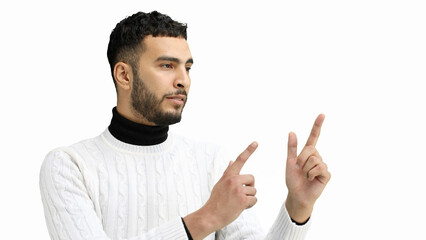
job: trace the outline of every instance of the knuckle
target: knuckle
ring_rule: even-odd
[[[313,156],[311,157],[314,164],[315,165],[321,164],[321,159],[320,159],[317,157],[315,156]]]
[[[314,153],[316,150],[315,146],[309,145],[310,146],[306,146],[306,150],[310,153]]]
[[[227,185],[232,186],[236,184],[237,179],[234,177],[229,177],[226,181]]]
[[[311,131],[311,132],[310,136],[314,138],[318,138],[319,136],[319,132],[317,131]]]
[[[253,183],[255,182],[255,178],[254,175],[250,174],[248,174],[250,182],[254,182]]]
[[[320,132],[316,131],[312,131],[310,135],[310,137],[312,140],[313,141],[317,141],[320,135]]]
[[[325,170],[325,165],[323,164],[319,164],[317,167],[318,171],[321,172]]]

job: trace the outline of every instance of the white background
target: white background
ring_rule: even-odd
[[[361,0],[357,1],[265,1],[261,3],[246,1],[138,1],[7,1],[0,3],[0,28],[1,110],[0,225],[2,239],[48,239],[38,184],[39,169],[46,153],[52,149],[98,135],[108,126],[116,99],[106,56],[106,50],[110,32],[121,19],[138,11],[160,10],[179,21],[188,23],[188,39],[195,62],[191,71],[192,86],[182,122],[170,129],[174,132],[227,146],[236,156],[253,140],[259,141],[259,148],[246,165],[243,172],[255,174],[259,200],[255,208],[265,228],[269,228],[287,193],[284,179],[287,136],[291,130],[297,134],[301,150],[317,114],[327,114],[317,146],[333,177],[316,205],[308,239],[426,239],[425,155],[426,117],[425,111],[426,49],[426,5],[424,1]]]

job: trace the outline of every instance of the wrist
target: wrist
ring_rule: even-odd
[[[299,201],[293,198],[289,195],[288,194],[285,204],[288,213],[291,219],[297,223],[302,224],[307,222],[311,215],[313,210],[313,204],[310,204],[305,202]]]
[[[214,218],[206,209],[202,208],[195,212],[190,214],[183,218],[186,226],[191,235],[194,240],[200,239],[204,239],[206,237],[211,233],[217,231],[216,226]]]

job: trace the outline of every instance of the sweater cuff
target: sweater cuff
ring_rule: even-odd
[[[303,226],[304,225],[309,221],[310,218],[310,216],[307,220],[301,223],[298,222],[291,218],[290,218],[292,222],[299,226]]]
[[[141,239],[159,239],[157,238],[166,239],[187,240],[187,235],[185,231],[181,220],[180,217],[177,217],[172,219],[168,222],[162,225],[158,228],[155,228],[149,231],[145,236],[141,238],[136,238],[138,239],[137,240]],[[136,240],[136,239],[132,239],[132,240]]]
[[[311,223],[311,218],[303,225],[299,225],[292,221],[290,217],[284,204],[283,204],[277,217],[268,234],[269,238],[268,239],[304,239],[307,233]]]

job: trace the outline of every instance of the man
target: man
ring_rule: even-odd
[[[286,176],[289,195],[269,233],[265,236],[250,209],[257,201],[253,175],[239,174],[244,164],[257,147],[257,143],[253,142],[233,161],[227,163],[218,147],[193,141],[168,133],[168,126],[180,121],[191,83],[189,73],[193,60],[186,39],[186,26],[158,12],[145,13],[139,12],[121,21],[111,33],[108,49],[108,58],[117,92],[117,105],[114,109],[110,126],[98,137],[82,141],[71,146],[54,150],[47,155],[40,172],[40,185],[47,225],[52,239],[260,239],[302,239],[306,234],[314,204],[331,177],[315,147],[325,115],[320,115],[316,120],[308,141],[301,153],[297,156],[297,142],[295,133],[289,134]]]

